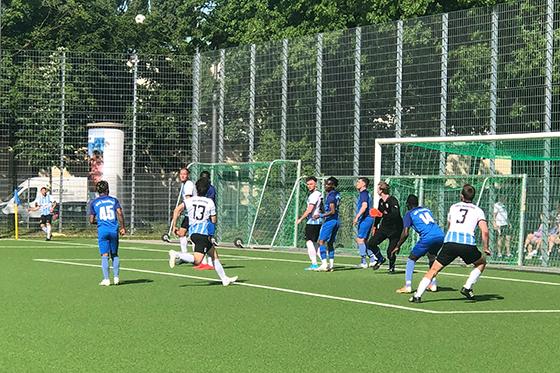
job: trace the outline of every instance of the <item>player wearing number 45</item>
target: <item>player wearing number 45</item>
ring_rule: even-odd
[[[421,281],[415,294],[410,298],[410,302],[421,303],[421,297],[433,278],[445,267],[455,260],[457,257],[461,257],[466,264],[473,264],[474,268],[471,272],[466,282],[460,291],[468,300],[474,300],[474,296],[472,288],[484,270],[486,265],[486,259],[477,248],[474,233],[477,226],[481,231],[483,250],[486,255],[491,254],[488,248],[488,241],[489,233],[487,223],[484,212],[477,206],[472,203],[475,195],[475,188],[468,184],[464,184],[460,195],[461,201],[451,206],[448,215],[448,230],[445,236],[443,246],[438,255],[434,263]]]
[[[101,257],[101,262],[103,279],[98,285],[105,286],[110,286],[109,273],[109,258],[111,258],[113,266],[114,282],[115,286],[119,284],[119,270],[120,262],[118,254],[119,234],[124,235],[126,232],[124,217],[120,203],[115,197],[109,196],[109,184],[105,181],[99,181],[96,185],[96,191],[100,196],[91,202],[90,213],[90,224],[97,224],[99,250]]]
[[[209,178],[202,177],[196,183],[196,188],[197,196],[190,198],[184,202],[184,207],[187,212],[189,220],[189,233],[191,240],[194,244],[194,255],[189,253],[179,252],[172,250],[169,251],[169,264],[170,268],[174,268],[176,264],[180,264],[184,262],[190,263],[198,266],[202,261],[206,253],[212,258],[215,270],[219,276],[224,286],[228,286],[237,280],[237,276],[231,278],[226,275],[223,267],[218,257],[217,251],[211,241],[211,237],[209,233],[210,222],[214,224],[217,222],[215,205],[212,199],[203,196],[207,195],[210,184]]]

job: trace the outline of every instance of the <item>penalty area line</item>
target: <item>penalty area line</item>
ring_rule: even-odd
[[[283,288],[242,282],[237,282],[232,285],[243,286],[286,293],[325,299],[335,300],[352,303],[371,305],[381,307],[422,313],[447,315],[452,314],[512,314],[517,313],[521,314],[530,313],[560,313],[560,310],[483,310],[461,311],[440,311],[417,308],[403,306],[392,304],[342,297]],[[221,282],[221,280],[211,278],[175,273],[147,270],[139,269],[135,268],[121,267],[121,270],[167,276],[193,279],[217,282]],[[48,259],[33,259],[34,261],[87,267],[100,268],[98,265],[83,263],[75,263],[67,261]]]

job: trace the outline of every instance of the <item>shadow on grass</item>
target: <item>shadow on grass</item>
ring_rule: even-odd
[[[432,303],[446,301],[463,301],[466,303],[476,303],[490,301],[497,301],[506,299],[502,296],[497,294],[480,294],[475,296],[473,300],[469,300],[464,297],[451,298],[437,299],[432,299],[434,300],[428,299],[426,300],[422,297],[422,303]]]
[[[150,279],[135,279],[133,280],[123,280],[119,282],[119,286],[137,284],[139,284],[150,283],[154,281]]]
[[[195,283],[179,285],[179,287],[190,287],[209,286],[223,286],[221,282],[219,281],[205,281],[199,280],[201,281],[196,281]],[[239,279],[234,283],[244,283],[247,281],[245,280],[239,280]],[[234,284],[230,285],[228,286],[233,286]]]

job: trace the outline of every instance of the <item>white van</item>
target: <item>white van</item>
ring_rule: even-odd
[[[59,202],[60,194],[60,178],[54,177],[52,178],[53,185],[49,188],[50,179],[47,177],[33,177],[24,181],[18,186],[17,193],[21,203],[18,209],[18,215],[23,219],[28,218],[40,218],[40,210],[28,212],[28,208],[37,200],[41,187],[47,187],[50,191],[51,196],[53,201]],[[63,179],[63,187],[62,198],[64,210],[73,205],[80,206],[86,206],[88,201],[88,179],[85,177],[68,177]],[[0,208],[3,214],[14,214],[14,196],[10,195],[9,199],[5,202],[0,203]]]

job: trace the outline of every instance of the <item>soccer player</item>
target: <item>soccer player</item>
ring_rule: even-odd
[[[334,177],[329,177],[325,182],[325,190],[327,193],[325,200],[325,213],[315,213],[313,217],[315,219],[323,218],[324,222],[321,227],[319,234],[319,249],[322,263],[316,271],[325,271],[332,272],[334,269],[334,255],[335,253],[334,244],[339,227],[339,206],[341,197],[339,192],[335,189],[338,185],[338,180]],[[329,263],[327,265],[327,250],[328,252]]]
[[[34,202],[35,206],[28,209],[28,211],[35,211],[40,209],[41,214],[40,219],[40,226],[43,231],[46,235],[46,241],[50,241],[52,237],[52,228],[51,224],[52,222],[53,212],[57,204],[56,201],[53,201],[50,194],[45,186],[40,189],[40,194]]]
[[[196,195],[195,187],[193,182],[189,180],[189,170],[186,166],[180,169],[179,178],[182,184],[180,192],[182,196],[183,202],[176,206],[174,210],[171,225],[175,233],[179,238],[181,252],[187,252],[188,242],[188,237],[187,233],[189,225],[188,216],[184,215],[180,227],[176,227],[176,224],[184,209],[186,200]]]
[[[500,196],[499,200],[494,204],[493,209],[493,227],[497,234],[497,246],[496,244],[498,258],[502,258],[502,249],[505,241],[506,256],[509,258],[511,257],[511,240],[510,227],[508,217],[508,213],[503,201],[504,196]]]
[[[226,275],[222,265],[219,260],[217,250],[211,242],[208,232],[209,222],[216,223],[216,211],[214,203],[210,198],[204,197],[207,193],[210,184],[208,178],[200,178],[196,183],[197,196],[187,199],[184,203],[189,219],[189,231],[190,237],[194,245],[194,253],[177,252],[173,250],[169,250],[169,264],[170,268],[174,268],[177,263],[186,262],[196,265],[200,264],[205,254],[208,254],[213,260],[214,268],[221,280],[223,285],[227,286],[237,280],[237,276],[231,278]]]
[[[380,197],[378,207],[381,217],[376,217],[372,230],[373,234],[367,243],[368,248],[372,250],[377,260],[376,264],[372,267],[376,271],[386,260],[382,255],[380,251],[379,246],[384,240],[389,239],[389,244],[387,248],[387,256],[389,259],[389,265],[388,274],[395,274],[395,268],[396,256],[393,251],[399,240],[403,227],[403,223],[400,211],[399,201],[395,197],[390,195],[390,187],[385,181],[380,181],[377,187],[377,192]]]
[[[423,256],[427,254],[429,261],[429,267],[431,267],[435,259],[438,252],[443,244],[444,239],[444,235],[443,231],[436,222],[431,211],[428,208],[419,206],[418,196],[412,194],[407,197],[406,205],[408,210],[404,217],[403,222],[404,226],[399,240],[393,251],[395,255],[400,251],[401,245],[405,242],[409,235],[409,228],[413,228],[419,235],[419,239],[412,249],[407,261],[405,275],[405,286],[395,291],[398,293],[412,293],[412,279],[416,261]],[[428,289],[432,291],[437,291],[437,285],[435,276],[432,280]]]
[[[317,270],[319,267],[317,263],[319,233],[320,233],[322,222],[322,218],[314,218],[314,216],[320,214],[322,206],[322,196],[321,192],[317,190],[317,177],[311,176],[306,178],[306,183],[309,193],[307,200],[307,208],[296,222],[298,226],[302,221],[306,220],[305,234],[306,244],[308,255],[311,261],[311,265],[305,269],[307,270]]]
[[[109,273],[109,257],[113,265],[113,272],[114,276],[113,281],[114,285],[119,285],[119,274],[120,262],[118,254],[119,234],[124,235],[126,232],[124,217],[120,203],[115,197],[109,196],[109,186],[107,181],[101,180],[96,185],[96,190],[99,196],[91,202],[90,209],[90,217],[89,219],[91,224],[97,224],[99,250],[101,257],[101,263],[103,279],[98,285],[105,286],[110,286]]]
[[[458,257],[461,257],[466,264],[473,264],[474,268],[471,272],[460,292],[463,295],[470,300],[474,300],[473,286],[476,282],[485,268],[486,264],[486,259],[477,248],[474,233],[477,226],[480,229],[482,238],[483,250],[486,255],[492,255],[488,248],[488,240],[489,234],[487,222],[483,210],[472,203],[475,193],[474,187],[469,184],[465,184],[462,189],[460,196],[461,202],[455,204],[451,206],[448,214],[448,229],[444,239],[444,243],[434,263],[421,281],[416,292],[409,300],[410,302],[421,303],[421,297],[433,278],[445,267]]]
[[[201,264],[194,269],[202,270],[214,270],[212,263],[212,259],[206,254],[203,259]],[[208,191],[204,197],[210,198],[213,202],[216,207],[216,189],[210,182],[209,186]],[[209,221],[208,233],[211,239],[212,245],[217,245],[215,238],[215,224]],[[210,181],[211,176],[209,171],[204,170],[200,174],[200,178],[205,178]]]
[[[356,241],[361,261],[359,266],[362,268],[367,268],[368,264],[366,260],[367,254],[367,248],[365,242],[368,237],[372,227],[374,220],[369,214],[369,211],[372,206],[372,199],[367,189],[369,185],[369,179],[366,177],[359,177],[356,182],[355,186],[359,193],[356,205],[356,214],[353,220],[353,225],[357,227],[357,232]],[[369,257],[370,265],[374,266],[376,262],[376,258],[372,253]]]

